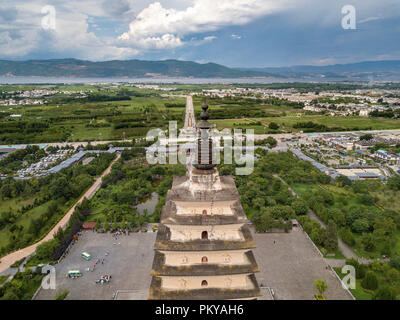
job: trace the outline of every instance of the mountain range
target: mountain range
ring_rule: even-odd
[[[212,63],[201,64],[189,61],[172,60],[154,61],[132,60],[118,60],[99,62],[95,62],[73,59],[52,59],[50,60],[38,60],[14,61],[0,60],[0,75],[17,76],[67,77],[126,77],[130,78],[149,77],[184,77],[207,78],[230,78],[253,77],[265,77],[272,76],[267,73],[262,71],[241,70],[229,68],[218,64]]]
[[[384,61],[371,61],[348,64],[338,64],[326,66],[306,66],[251,68],[231,68],[215,63],[208,63],[202,64],[190,61],[172,60],[153,61],[137,60],[119,60],[96,62],[74,59],[51,59],[47,60],[34,60],[20,61],[0,60],[0,76],[30,76],[53,77],[74,77],[79,78],[106,77],[134,78],[153,77],[157,78],[164,77],[220,78],[252,78],[257,77],[262,78],[317,79],[368,80],[400,80],[400,60]]]
[[[276,67],[254,68],[240,68],[240,70],[264,72],[275,74],[283,77],[294,78],[342,78],[356,80],[356,79],[363,80],[391,80],[400,79],[400,60],[386,60],[384,61],[370,61],[345,64],[339,64],[324,66],[317,66],[303,65],[288,67]]]

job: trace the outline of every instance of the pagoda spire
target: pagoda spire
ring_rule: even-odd
[[[197,142],[197,163],[193,164],[195,168],[201,170],[210,170],[214,168],[216,164],[214,160],[213,143],[212,136],[210,135],[210,131],[214,126],[208,121],[209,117],[208,110],[208,106],[205,98],[202,107],[202,112],[200,116],[201,120],[197,124],[198,135]]]

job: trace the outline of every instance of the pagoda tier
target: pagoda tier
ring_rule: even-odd
[[[211,225],[203,226],[179,225],[170,225],[168,226],[160,224],[155,244],[155,250],[162,250],[173,251],[177,250],[184,251],[202,250],[200,251],[223,250],[234,250],[255,248],[255,244],[248,226],[244,224],[242,225],[227,225],[221,226]],[[225,226],[228,228],[221,228]]]
[[[203,276],[226,275],[239,274],[254,273],[259,271],[252,251],[244,249],[242,250],[230,250],[228,254],[225,250],[217,251],[190,251],[186,252],[178,251],[156,251],[153,266],[152,276]]]
[[[210,170],[200,170],[195,168],[190,171],[188,176],[174,177],[172,189],[168,191],[167,199],[175,201],[190,201],[194,202],[215,201],[224,201],[235,200],[240,201],[240,197],[232,176],[219,176],[218,172],[215,168]]]
[[[160,277],[154,276],[151,283],[150,294],[149,299],[166,300],[215,300],[254,299],[261,294],[254,274],[241,274],[243,275],[221,276],[206,276],[200,277],[196,276],[192,277]],[[208,283],[216,283],[208,287],[204,287],[205,280]]]

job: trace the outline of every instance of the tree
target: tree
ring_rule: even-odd
[[[271,149],[277,146],[277,140],[272,137],[269,137],[265,139],[266,143],[270,146],[268,147],[271,148]]]
[[[376,276],[374,272],[372,271],[367,271],[367,272],[364,278],[361,283],[362,287],[366,289],[372,290],[376,290],[378,287],[378,281]]]
[[[385,286],[378,289],[374,297],[375,300],[395,300],[397,295],[397,289],[393,287]]]
[[[342,227],[346,225],[346,219],[344,213],[339,209],[336,208],[329,210],[330,214],[332,217],[337,226]]]
[[[338,243],[337,232],[336,224],[332,221],[334,220],[329,220],[326,231],[326,237],[324,243],[327,250],[331,252],[335,251],[338,247]]]
[[[369,206],[373,205],[375,202],[375,198],[373,197],[369,194],[362,194],[358,196],[357,195],[357,199],[359,203],[364,205]]]
[[[324,240],[325,236],[325,231],[323,228],[319,227],[317,228],[313,228],[310,234],[310,237],[316,245],[323,245]]]
[[[315,286],[317,290],[321,295],[325,292],[328,287],[328,286],[325,282],[324,280],[316,279],[315,282]]]
[[[308,208],[306,204],[303,200],[299,199],[297,199],[292,202],[291,206],[294,211],[296,215],[306,215],[308,212]]]
[[[393,255],[390,260],[390,265],[398,270],[400,270],[400,256],[398,255]]]
[[[269,212],[263,214],[261,218],[261,224],[262,230],[264,230],[266,231],[272,228],[273,228],[274,224],[274,220]]]
[[[123,230],[127,228],[127,222],[125,221],[124,220],[121,224],[121,229]]]
[[[273,130],[277,130],[279,129],[279,125],[277,123],[273,122],[272,121],[269,125],[269,129]]]
[[[373,139],[373,136],[370,134],[364,134],[366,135],[362,135],[360,138],[360,141],[364,140],[368,141]]]
[[[37,247],[35,253],[36,251],[36,257],[40,260],[51,260],[51,258],[53,254],[55,248],[60,245],[60,243],[58,239],[54,239],[44,242]]]
[[[400,190],[400,176],[396,175],[394,175],[394,176],[388,179],[387,185],[389,189],[396,190]]]
[[[387,276],[390,282],[393,283],[397,282],[400,276],[400,272],[397,270],[393,268],[392,268],[387,272]]]
[[[347,244],[351,246],[353,246],[355,245],[355,241],[352,233],[349,228],[345,228],[341,233],[341,237],[343,241]]]
[[[349,186],[351,186],[352,182],[351,181],[348,177],[343,175],[340,175],[335,178],[335,184],[340,187]]]
[[[388,236],[393,234],[396,230],[396,223],[391,218],[387,217],[382,217],[380,216],[376,218],[374,222],[374,231],[375,231],[379,230],[382,235],[384,236]]]
[[[375,248],[375,242],[372,234],[366,233],[365,233],[362,235],[361,242],[363,245],[365,250],[369,252],[373,251]]]
[[[352,226],[352,230],[357,233],[362,233],[368,231],[370,226],[368,220],[361,218],[362,219],[357,219],[353,222]]]
[[[70,185],[66,178],[67,177],[62,176],[52,181],[49,187],[49,191],[51,195],[55,198],[59,198],[64,197],[65,199],[69,199],[71,197],[72,193]]]
[[[255,208],[259,210],[265,206],[265,200],[261,198],[256,198],[254,199],[253,199],[252,203],[254,207]]]

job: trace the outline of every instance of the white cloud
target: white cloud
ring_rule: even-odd
[[[382,17],[369,17],[358,21],[356,22],[360,24],[372,21],[380,20],[384,18]]]
[[[94,60],[115,59],[121,59],[128,58],[138,53],[138,50],[134,48],[120,47],[115,44],[115,39],[111,39],[104,37],[99,37],[88,30],[89,13],[101,16],[110,16],[115,15],[118,10],[123,10],[124,1],[120,1],[120,4],[116,6],[107,15],[99,5],[96,9],[96,1],[92,0],[71,1],[69,2],[53,1],[56,12],[56,26],[55,30],[44,30],[41,26],[41,21],[44,15],[41,13],[41,9],[47,4],[44,0],[37,0],[32,2],[20,1],[9,2],[9,3],[3,11],[7,10],[11,12],[17,12],[13,15],[14,20],[11,24],[7,24],[7,21],[3,22],[0,14],[0,58],[22,58],[26,55],[40,53],[40,55],[63,57],[71,57]]]
[[[130,44],[134,44],[136,48],[137,47],[144,49],[162,49],[175,48],[183,45],[181,39],[173,34],[168,33],[158,36],[151,36],[143,38],[138,38],[130,42]],[[130,40],[125,33],[119,38],[122,40]]]
[[[296,32],[300,27],[310,25],[320,28],[338,27],[342,18],[339,4],[333,5],[321,0],[158,0],[118,0],[112,1],[100,0],[1,0],[0,17],[0,58],[61,57],[72,57],[93,60],[118,59],[131,58],[135,55],[151,50],[166,51],[154,53],[158,56],[168,57],[171,49],[187,46],[197,46],[215,41],[216,37],[212,34],[218,30],[225,28],[233,40],[242,39],[240,27],[229,30],[229,26],[241,26],[264,17],[264,21],[268,20],[268,15],[279,13],[282,18],[279,22]],[[399,16],[400,2],[396,0],[382,0],[378,3],[374,0],[353,0],[357,12],[358,24],[379,19],[389,19]],[[42,7],[49,4],[54,5],[57,13],[56,30],[48,31],[41,29]],[[185,54],[182,49],[178,54]],[[109,31],[119,30],[118,33]],[[118,38],[114,34],[121,34]]]
[[[140,48],[142,44],[145,44],[145,48],[149,49],[148,42],[156,48],[164,43],[163,36],[165,35],[174,40],[167,43],[170,45],[182,46],[184,35],[214,31],[226,26],[237,25],[242,25],[268,14],[287,8],[292,1],[288,0],[277,1],[269,0],[195,0],[192,6],[182,10],[170,9],[164,8],[160,2],[154,2],[138,14],[134,21],[130,22],[129,31],[122,34],[118,39],[125,43]]]
[[[203,39],[205,42],[210,42],[218,38],[215,36],[208,36]]]

